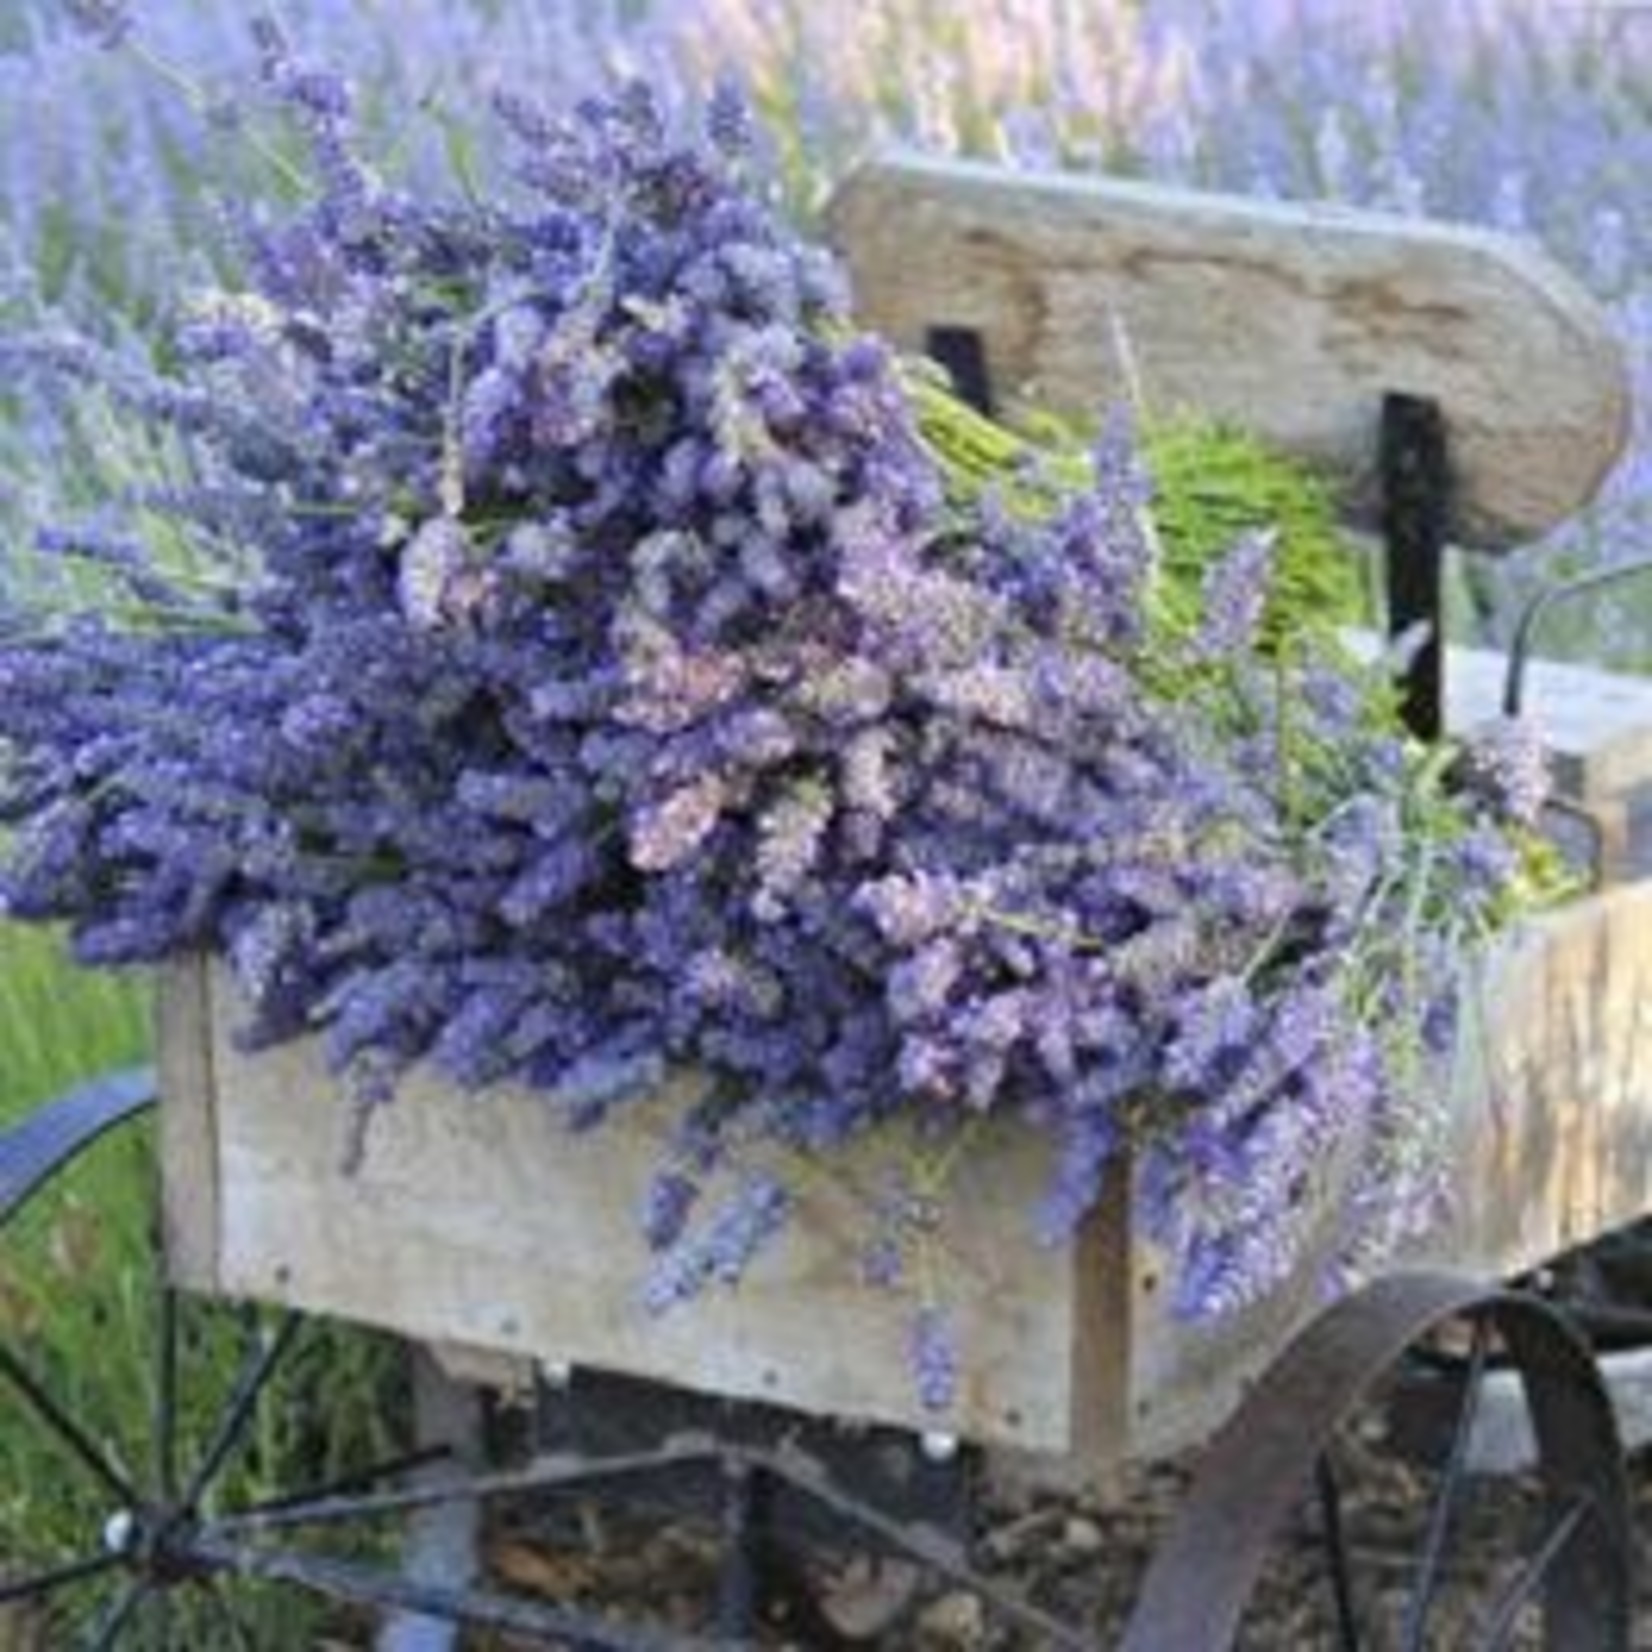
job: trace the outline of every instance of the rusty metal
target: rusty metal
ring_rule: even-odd
[[[240,1578],[278,1581],[378,1610],[401,1610],[592,1652],[686,1652],[751,1643],[784,1569],[777,1561],[822,1534],[921,1566],[925,1576],[976,1589],[990,1615],[1030,1633],[1040,1646],[1088,1652],[1088,1642],[1011,1591],[973,1573],[966,1543],[970,1455],[937,1465],[894,1429],[845,1429],[768,1408],[686,1397],[639,1385],[623,1405],[609,1385],[575,1384],[589,1422],[600,1416],[603,1449],[540,1454],[524,1467],[476,1471],[441,1486],[398,1483],[428,1451],[241,1509],[208,1510],[207,1493],[255,1427],[258,1406],[294,1344],[299,1317],[249,1318],[250,1343],[238,1377],[193,1461],[179,1462],[179,1355],[188,1347],[157,1245],[156,1394],[150,1417],[158,1434],[128,1475],[105,1458],[95,1440],[1,1344],[0,1372],[110,1496],[113,1509],[82,1558],[44,1566],[10,1582],[10,1597],[55,1610],[68,1590],[105,1589],[91,1622],[89,1646],[110,1648],[166,1629],[173,1602],[193,1594],[224,1614],[227,1645],[236,1643],[233,1607],[219,1592]],[[348,1529],[448,1502],[557,1495],[633,1497],[641,1504],[721,1506],[725,1553],[719,1613],[706,1633],[619,1623],[583,1606],[485,1587],[446,1588],[397,1570],[284,1545],[288,1533]],[[142,1115],[156,1102],[152,1077],[135,1072],[99,1082],[47,1106],[0,1138],[0,1214],[11,1215],[113,1129]],[[631,1426],[640,1416],[651,1424],[639,1446]]]
[[[1629,1642],[1631,1541],[1625,1473],[1609,1402],[1588,1348],[1555,1310],[1538,1298],[1447,1273],[1401,1272],[1379,1280],[1328,1310],[1296,1339],[1212,1444],[1182,1510],[1153,1558],[1120,1652],[1217,1652],[1232,1645],[1272,1547],[1314,1479],[1317,1460],[1362,1399],[1424,1336],[1456,1320],[1484,1318],[1494,1341],[1523,1379],[1538,1447],[1538,1471],[1555,1517],[1574,1521],[1531,1583],[1542,1590],[1547,1644],[1558,1652],[1626,1652]]]

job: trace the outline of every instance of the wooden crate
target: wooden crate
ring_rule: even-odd
[[[956,1179],[945,1288],[967,1358],[959,1404],[941,1419],[916,1406],[905,1352],[910,1300],[856,1283],[856,1242],[866,1227],[856,1200],[830,1178],[804,1192],[795,1224],[741,1285],[656,1319],[638,1301],[647,1260],[635,1215],[662,1121],[690,1090],[688,1077],[621,1127],[573,1137],[534,1096],[505,1089],[467,1096],[419,1075],[375,1121],[359,1173],[340,1169],[347,1108],[311,1044],[248,1057],[234,1049],[234,992],[220,970],[199,963],[173,969],[162,992],[163,1144],[170,1261],[178,1282],[209,1292],[286,1303],[523,1360],[583,1364],[831,1415],[929,1427],[1078,1460],[1090,1470],[1171,1451],[1200,1439],[1321,1300],[1309,1276],[1254,1310],[1211,1328],[1190,1328],[1165,1312],[1161,1260],[1131,1227],[1124,1176],[1074,1248],[1047,1250],[1030,1236],[1028,1216],[1045,1168],[1038,1143],[1006,1130],[968,1155]],[[1452,1178],[1461,1195],[1452,1216],[1418,1253],[1498,1274],[1524,1267],[1652,1208],[1652,884],[1581,902],[1511,936],[1487,970],[1456,1066]]]
[[[1064,1457],[1093,1469],[1168,1452],[1201,1438],[1322,1299],[1313,1267],[1254,1310],[1207,1329],[1180,1324],[1166,1309],[1161,1260],[1133,1227],[1128,1169],[1071,1250],[1041,1249],[1027,1221],[1045,1170],[1038,1144],[1007,1129],[975,1151],[956,1180],[945,1293],[967,1359],[957,1408],[939,1420],[917,1409],[905,1348],[911,1302],[856,1283],[862,1211],[831,1179],[810,1187],[785,1242],[759,1262],[741,1288],[654,1320],[637,1300],[646,1260],[634,1217],[661,1127],[689,1079],[619,1129],[571,1139],[530,1095],[463,1096],[417,1078],[376,1122],[359,1175],[339,1170],[347,1110],[312,1047],[243,1058],[230,1037],[237,1013],[221,975],[197,965],[172,972],[163,995],[164,1152],[171,1264],[180,1283],[347,1316],[513,1359],[586,1364],[832,1415],[930,1427]],[[868,164],[841,191],[830,216],[868,324],[917,349],[939,331],[970,334],[1000,398],[1087,413],[1128,388],[1155,410],[1190,407],[1249,426],[1324,470],[1350,520],[1371,520],[1378,412],[1389,391],[1431,398],[1451,430],[1457,539],[1495,550],[1547,529],[1587,502],[1624,443],[1630,392],[1623,352],[1595,303],[1533,249],[1504,237],[1384,217],[896,157]],[[1486,968],[1454,1067],[1436,1076],[1454,1095],[1449,1174],[1461,1197],[1416,1255],[1498,1273],[1519,1269],[1638,1215],[1652,1203],[1652,1063],[1645,1024],[1652,995],[1652,885],[1629,885],[1525,927]],[[1601,682],[1590,679],[1562,727],[1561,771],[1580,801],[1617,807],[1644,766],[1645,691],[1621,685],[1622,715],[1603,723]],[[1495,663],[1457,674],[1476,710],[1494,686]]]

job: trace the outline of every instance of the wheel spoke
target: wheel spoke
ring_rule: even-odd
[[[253,1350],[244,1365],[219,1426],[183,1492],[181,1502],[185,1508],[195,1508],[221,1472],[242,1439],[261,1398],[302,1323],[298,1314],[290,1311],[284,1314],[274,1335],[260,1339],[261,1345]]]
[[[1322,1533],[1327,1556],[1340,1645],[1344,1652],[1359,1652],[1360,1641],[1342,1520],[1340,1491],[1329,1456],[1322,1452],[1315,1466],[1315,1479],[1322,1520]]]
[[[1580,1528],[1589,1508],[1588,1499],[1580,1497],[1569,1503],[1551,1523],[1541,1543],[1521,1571],[1510,1583],[1493,1607],[1480,1644],[1485,1652],[1497,1652],[1508,1646],[1521,1612],[1534,1596],[1555,1561]]]
[[[471,1475],[448,1483],[410,1487],[352,1497],[330,1497],[303,1504],[284,1499],[266,1511],[237,1511],[213,1520],[213,1531],[221,1535],[243,1536],[294,1528],[351,1523],[369,1518],[412,1513],[444,1504],[537,1492],[548,1496],[559,1491],[585,1491],[619,1480],[641,1478],[655,1472],[708,1466],[717,1460],[714,1448],[696,1437],[689,1437],[647,1450],[586,1460],[552,1456],[523,1468]]]
[[[23,1603],[44,1598],[64,1587],[102,1574],[122,1564],[121,1556],[104,1553],[83,1557],[22,1578],[0,1581],[0,1606]]]
[[[1427,1621],[1439,1584],[1441,1566],[1460,1487],[1464,1484],[1468,1452],[1485,1377],[1489,1340],[1489,1321],[1484,1315],[1476,1317],[1463,1392],[1459,1403],[1443,1477],[1430,1511],[1424,1549],[1402,1633],[1403,1652],[1422,1652]]]
[[[265,1515],[314,1503],[320,1503],[358,1491],[452,1458],[455,1452],[450,1445],[440,1444],[426,1447],[341,1475],[333,1479],[253,1503],[235,1510],[237,1517]]]
[[[115,1645],[122,1631],[150,1593],[151,1585],[145,1580],[140,1579],[132,1584],[112,1601],[93,1628],[85,1647],[85,1652],[106,1652]]]
[[[57,1404],[39,1381],[7,1348],[0,1346],[0,1372],[33,1408],[59,1439],[114,1495],[124,1505],[134,1505],[140,1500],[131,1484],[83,1429]]]
[[[143,1627],[150,1632],[144,1638],[154,1640],[169,1652],[177,1643],[173,1635],[175,1601],[172,1592],[164,1587],[151,1592],[146,1603],[148,1609]]]
[[[177,1491],[177,1454],[178,1294],[169,1284],[160,1286],[157,1310],[153,1410],[154,1475],[158,1498],[163,1505],[170,1505]],[[157,1239],[157,1259],[163,1263]]]

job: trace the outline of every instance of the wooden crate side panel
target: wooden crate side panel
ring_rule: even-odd
[[[1642,881],[1581,902],[1526,926],[1491,962],[1465,1025],[1455,1078],[1458,1129],[1452,1179],[1456,1197],[1449,1218],[1419,1246],[1417,1255],[1503,1275],[1519,1271],[1652,1212],[1652,882]]]
[[[907,1348],[913,1298],[860,1284],[857,1248],[869,1230],[860,1197],[835,1179],[808,1185],[785,1240],[759,1259],[737,1291],[719,1290],[660,1318],[639,1301],[648,1261],[635,1221],[659,1128],[682,1092],[640,1112],[630,1125],[572,1137],[538,1098],[505,1090],[467,1097],[417,1075],[375,1118],[359,1172],[340,1169],[347,1107],[312,1046],[290,1046],[246,1059],[228,1041],[237,1010],[217,977],[212,1008],[218,1160],[222,1183],[218,1277],[223,1290],[382,1325],[410,1336],[654,1377],[696,1389],[1060,1452],[1070,1448],[1076,1409],[1093,1418],[1107,1414],[1101,1399],[1074,1391],[1093,1369],[1075,1356],[1075,1253],[1036,1244],[1028,1216],[1042,1183],[1044,1151],[1028,1137],[966,1156],[953,1195],[969,1224],[952,1223],[936,1245],[936,1283],[967,1355],[959,1404],[943,1415],[917,1405]]]
[[[1132,1363],[1126,1431],[1130,1458],[1143,1461],[1167,1458],[1204,1441],[1220,1426],[1294,1335],[1329,1305],[1324,1272],[1318,1259],[1332,1236],[1327,1232],[1309,1249],[1309,1262],[1267,1297],[1239,1311],[1210,1322],[1194,1322],[1175,1312],[1167,1258],[1137,1233],[1129,1272]]]
[[[180,1286],[208,1293],[219,1291],[220,1217],[220,1174],[217,1149],[208,967],[204,959],[188,959],[160,971],[156,1012],[156,1056],[161,1105],[159,1112],[159,1151],[165,1170],[163,1181],[163,1235],[169,1278]]]
[[[868,163],[845,183],[832,208],[833,235],[851,265],[861,320],[917,351],[932,324],[979,330],[998,393],[1088,417],[1138,389],[1150,409],[1197,409],[1235,422],[1328,470],[1356,519],[1374,519],[1376,420],[1386,390],[1436,398],[1449,419],[1459,490],[1455,538],[1492,549],[1528,539],[1565,519],[1591,497],[1627,442],[1630,390],[1623,349],[1586,290],[1527,244],[1487,232],[1339,209],[1271,203],[1116,180],[1029,174],[978,164],[897,154]]]
[[[1652,884],[1642,882],[1582,901],[1520,927],[1488,958],[1472,992],[1456,1058],[1439,1080],[1452,1087],[1451,1206],[1435,1230],[1419,1238],[1395,1265],[1433,1265],[1495,1277],[1512,1276],[1652,1210]],[[1137,1235],[1132,1266],[1129,1451],[1139,1459],[1162,1457],[1195,1445],[1212,1434],[1292,1336],[1326,1305],[1320,1270],[1313,1260],[1267,1301],[1212,1325],[1193,1325],[1168,1310],[1163,1258]]]

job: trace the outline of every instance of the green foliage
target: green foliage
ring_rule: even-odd
[[[1339,531],[1325,487],[1307,471],[1236,429],[1186,419],[1148,427],[1145,442],[1148,466],[1155,483],[1154,518],[1159,531],[1167,583],[1190,607],[1206,572],[1242,532],[1272,529],[1278,536],[1262,636],[1274,644],[1285,635],[1328,630],[1358,623],[1365,613],[1359,565]]]
[[[33,1105],[90,1075],[143,1061],[149,1043],[146,984],[142,978],[76,970],[64,958],[58,936],[40,929],[0,925],[0,1120],[12,1120]]]
[[[1262,635],[1267,645],[1296,634],[1326,635],[1363,619],[1367,609],[1358,559],[1340,533],[1327,491],[1308,471],[1243,432],[1204,420],[1179,418],[1149,423],[1141,434],[1143,457],[1153,484],[1151,516],[1159,547],[1158,617],[1174,631],[1189,628],[1198,616],[1204,576],[1243,532],[1272,529],[1277,539]],[[969,503],[991,486],[1014,508],[1038,514],[1084,483],[1089,467],[1085,437],[1075,426],[1043,414],[1014,430],[978,414],[941,386],[927,369],[915,366],[909,380],[926,439],[942,460],[960,503]]]

